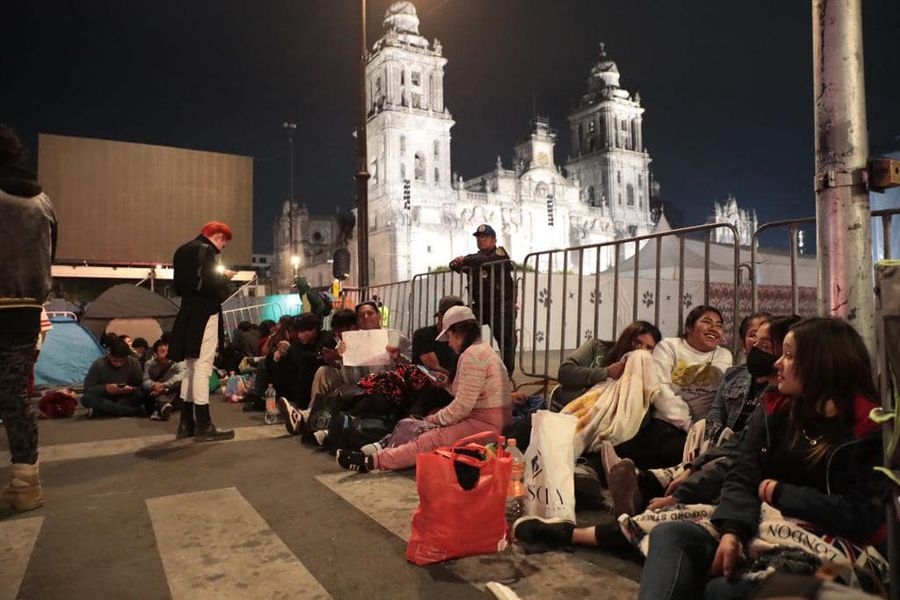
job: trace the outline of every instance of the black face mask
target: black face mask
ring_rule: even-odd
[[[759,348],[754,346],[747,355],[746,365],[749,372],[753,377],[763,377],[771,375],[776,372],[775,363],[779,357],[764,351]]]

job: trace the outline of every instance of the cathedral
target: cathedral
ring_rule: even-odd
[[[499,157],[491,171],[466,179],[455,175],[451,166],[450,130],[455,123],[444,101],[443,82],[446,60],[439,40],[430,42],[419,34],[419,20],[413,3],[406,1],[392,3],[384,18],[384,35],[374,43],[366,65],[369,169],[369,208],[370,280],[373,284],[397,281],[447,265],[453,257],[475,251],[472,233],[481,222],[493,225],[499,241],[517,262],[533,251],[600,243],[647,233],[655,228],[650,209],[650,158],[643,144],[640,96],[621,88],[618,69],[601,44],[599,59],[589,73],[587,90],[568,120],[573,155],[562,166],[557,163],[554,150],[557,135],[546,118],[534,118],[529,134],[513,150],[511,164]]]
[[[511,160],[498,155],[493,168],[468,179],[457,175],[451,166],[451,129],[455,123],[444,101],[444,68],[447,63],[441,42],[420,36],[418,14],[412,2],[399,0],[389,7],[383,21],[384,32],[368,53],[365,73],[367,122],[370,284],[404,281],[418,274],[445,268],[454,257],[476,251],[472,233],[483,222],[497,230],[497,241],[520,264],[530,252],[589,245],[638,236],[670,228],[659,203],[659,184],[653,180],[642,130],[643,109],[640,96],[621,87],[619,70],[601,43],[597,60],[588,75],[586,90],[567,119],[571,155],[560,165],[555,154],[556,132],[547,118],[534,117],[524,138],[512,148]],[[324,262],[336,248],[347,246],[353,258],[349,281],[356,281],[356,232],[340,226],[336,217],[311,217],[301,206],[290,212],[288,203],[274,226],[277,280],[285,287],[296,272],[309,273],[313,285],[327,284],[329,270]],[[739,209],[732,197],[721,206],[716,206],[713,221],[735,223],[745,245],[755,229],[755,215]],[[611,266],[609,255],[601,253],[600,264],[585,267],[605,270]],[[619,259],[627,259],[635,251],[632,245],[624,246]],[[727,243],[730,232],[717,232],[716,242]],[[290,230],[297,241],[292,251],[287,242]],[[553,264],[553,269],[567,269],[574,265]],[[291,255],[299,265],[291,267]]]

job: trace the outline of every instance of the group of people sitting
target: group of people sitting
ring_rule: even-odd
[[[697,306],[687,315],[681,336],[664,338],[653,324],[641,321],[628,325],[614,344],[588,340],[561,364],[550,407],[577,418],[574,445],[580,479],[606,489],[615,516],[668,511],[678,506],[699,504],[715,506],[705,524],[690,519],[667,522],[665,517],[650,531],[639,597],[645,598],[746,598],[760,581],[740,577],[766,505],[829,536],[838,536],[860,546],[884,550],[886,482],[872,469],[882,463],[880,430],[868,415],[879,404],[870,357],[857,331],[841,319],[754,314],[744,319],[739,329],[743,342],[737,367],[725,346],[723,315],[712,306]],[[482,323],[458,297],[442,297],[433,325],[416,331],[411,341],[400,331],[388,330],[390,365],[379,367],[354,367],[342,365],[346,331],[382,328],[382,318],[374,301],[334,312],[328,332],[314,313],[281,320],[257,345],[257,386],[274,385],[287,432],[298,433],[315,400],[353,384],[370,385],[381,374],[408,363],[423,364],[430,376],[409,379],[414,395],[428,393],[430,410],[408,411],[416,426],[365,447],[339,448],[335,456],[341,468],[361,472],[414,467],[417,455],[484,431],[504,433],[510,423],[514,399],[506,367],[482,332]],[[94,411],[120,415],[169,414],[180,369],[167,363],[165,341],[157,342],[144,370],[123,341],[118,339],[88,373],[82,402]],[[635,547],[618,522],[590,527],[529,516],[514,522],[511,534],[521,542],[555,548],[583,544],[631,555]]]
[[[169,343],[165,335],[153,344],[152,349],[146,348],[146,342],[138,337],[133,343],[127,335],[106,334],[103,341],[107,353],[92,363],[84,380],[84,392],[80,401],[87,410],[87,417],[148,417],[152,420],[167,421],[180,402],[180,389],[186,368],[185,363],[170,360],[168,356]]]
[[[700,305],[688,313],[681,336],[664,339],[653,324],[639,321],[626,328],[614,345],[589,340],[561,365],[554,409],[577,417],[574,445],[584,475],[609,491],[614,516],[633,516],[646,511],[660,514],[649,536],[639,597],[649,598],[744,598],[760,586],[760,578],[742,578],[766,506],[832,540],[835,536],[874,552],[885,552],[885,504],[889,482],[873,469],[881,463],[881,433],[868,414],[879,405],[870,357],[857,331],[840,319],[754,314],[741,322],[741,365],[732,366],[732,353],[724,347],[724,319],[719,309]],[[481,431],[503,432],[510,420],[512,398],[509,379],[501,359],[481,337],[481,325],[466,306],[446,308],[429,335],[438,331],[436,343],[446,342],[457,359],[456,375],[447,384],[449,404],[423,417],[428,426],[399,446],[338,450],[339,466],[360,472],[409,468],[415,464],[415,456]],[[625,535],[622,522],[590,527],[530,516],[514,522],[511,533],[520,542],[554,548],[583,544],[629,555],[635,552],[634,540]],[[676,506],[712,505],[709,519],[666,520]],[[774,560],[768,569],[796,568]],[[813,564],[824,559],[809,552]]]

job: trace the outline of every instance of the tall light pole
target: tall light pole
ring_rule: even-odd
[[[290,151],[289,156],[290,163],[289,168],[289,181],[290,179],[289,195],[289,256],[293,257],[296,256],[294,235],[294,215],[293,211],[294,201],[294,134],[298,127],[298,123],[291,121],[287,121],[282,124],[283,129],[287,130]]]
[[[356,175],[357,193],[357,223],[359,287],[364,288],[369,285],[368,259],[368,180],[370,176],[367,169],[367,137],[366,82],[365,77],[367,45],[366,40],[366,0],[360,0],[359,62],[358,67],[358,120],[356,141],[357,145],[357,171]]]

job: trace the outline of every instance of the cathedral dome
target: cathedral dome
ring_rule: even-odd
[[[383,25],[386,30],[395,33],[409,33],[418,35],[419,31],[419,21],[415,7],[411,1],[399,1],[391,4],[385,14]]]
[[[605,48],[605,44],[601,43],[600,46],[599,60],[590,71],[590,85],[591,89],[595,89],[607,87],[617,88],[619,85],[620,75],[616,63],[608,58]]]

